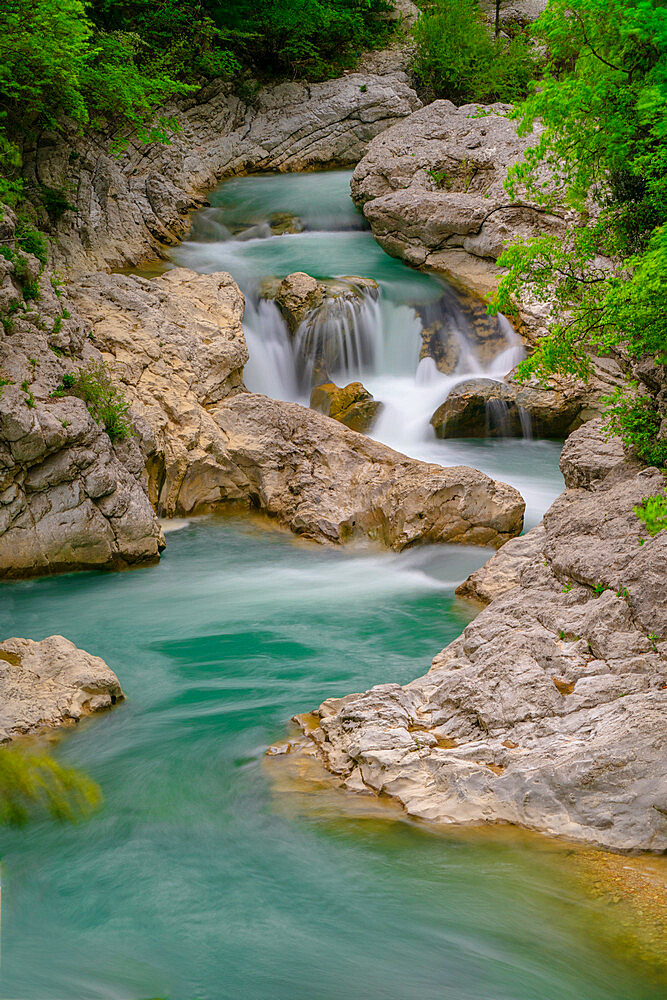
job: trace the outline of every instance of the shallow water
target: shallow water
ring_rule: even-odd
[[[105,658],[121,677],[129,700],[111,713],[91,720],[62,740],[60,756],[87,770],[103,787],[106,806],[93,820],[75,828],[46,823],[0,834],[3,865],[1,996],[38,1000],[78,1000],[166,996],[179,1000],[349,1000],[656,1000],[660,993],[645,975],[604,951],[595,935],[596,921],[608,919],[570,887],[550,853],[525,842],[492,837],[443,839],[390,819],[352,819],[329,809],[300,811],[288,792],[272,794],[263,751],[283,735],[291,713],[310,709],[323,699],[391,680],[404,682],[426,670],[433,654],[461,630],[472,610],[453,596],[453,584],[484,560],[483,550],[435,546],[398,555],[359,550],[344,552],[297,544],[288,535],[233,521],[203,518],[172,534],[161,566],[117,574],[78,574],[0,587],[0,632],[40,638],[57,631]]]
[[[88,721],[60,741],[58,756],[88,771],[104,790],[105,806],[91,821],[73,828],[42,822],[21,831],[0,830],[3,884],[1,997],[28,1000],[134,1000],[157,996],[183,1000],[512,1000],[657,1000],[661,992],[644,967],[637,968],[603,943],[614,915],[586,899],[567,877],[567,855],[541,839],[460,832],[445,839],[388,815],[354,816],[327,792],[309,793],[281,779],[280,761],[265,758],[266,746],[285,737],[290,715],[313,708],[324,699],[390,681],[406,682],[427,670],[432,656],[460,632],[476,609],[455,597],[454,587],[489,556],[488,550],[437,545],[396,555],[365,546],[336,551],[298,542],[286,533],[240,520],[212,518],[172,523],[161,565],[119,574],[78,574],[0,586],[0,634],[40,638],[56,632],[106,659],[119,676],[129,699],[110,714]],[[534,523],[561,488],[557,443],[534,441],[436,441],[427,418],[456,380],[418,365],[416,305],[442,296],[442,285],[382,254],[347,198],[348,174],[243,178],[222,186],[173,260],[201,270],[229,269],[249,294],[262,277],[304,269],[321,278],[354,273],[379,279],[382,292],[372,331],[379,341],[374,366],[359,374],[386,407],[374,435],[422,459],[474,465],[517,485],[528,501],[528,524]],[[274,314],[251,303],[247,321],[250,350],[249,386],[285,398],[300,398],[296,377]],[[267,236],[267,218],[273,210],[298,213],[308,231],[294,236]]]

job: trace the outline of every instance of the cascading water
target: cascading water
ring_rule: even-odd
[[[307,393],[314,385],[331,378],[348,382],[358,373],[376,369],[383,339],[377,289],[360,289],[349,283],[311,312],[301,323],[294,336],[293,355],[300,387]]]
[[[191,238],[171,252],[174,262],[205,272],[228,270],[241,286],[247,301],[244,324],[250,357],[244,376],[250,390],[308,406],[312,385],[330,379],[341,385],[358,380],[383,406],[370,435],[410,456],[443,465],[468,464],[514,484],[527,500],[527,526],[535,523],[563,485],[555,466],[558,444],[531,440],[529,415],[519,413],[524,438],[437,440],[429,419],[455,386],[471,378],[483,377],[501,381],[523,357],[522,344],[505,317],[490,318],[479,300],[467,299],[435,278],[407,268],[381,251],[349,198],[349,173],[326,173],[242,178],[225,183],[211,198],[212,206],[195,215]],[[264,298],[266,278],[279,279],[300,270],[330,285],[330,293],[292,335],[275,302]],[[269,221],[277,212],[294,216],[294,227],[280,236],[274,234]],[[377,282],[377,289],[355,284],[350,274]],[[490,423],[507,426],[506,414],[489,414]],[[532,449],[528,462],[525,447]]]

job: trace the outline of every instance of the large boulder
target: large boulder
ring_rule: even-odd
[[[353,382],[341,388],[330,381],[314,387],[311,393],[310,404],[311,408],[327,415],[355,431],[366,432],[371,428],[382,407],[381,403],[375,400],[360,382]]]
[[[163,109],[165,115],[177,118],[181,129],[170,137],[170,145],[131,143],[119,158],[109,151],[111,137],[88,130],[83,138],[73,126],[69,135],[43,131],[35,147],[24,149],[24,173],[37,189],[42,185],[61,189],[63,176],[69,179],[67,197],[73,206],[57,222],[42,220],[58,232],[53,251],[59,265],[74,273],[136,264],[148,258],[163,255],[165,245],[175,245],[190,229],[190,210],[201,205],[207,192],[226,176],[265,171],[301,171],[331,167],[351,167],[359,161],[371,139],[388,126],[418,108],[421,103],[401,72],[393,69],[388,74],[354,73],[318,83],[290,82],[253,89],[249,84],[243,97],[231,85],[217,81]]]
[[[521,385],[484,378],[474,378],[458,384],[450,392],[446,399],[430,418],[436,434],[439,438],[476,437],[521,437],[530,432],[542,438],[563,438],[578,425],[583,403],[583,393],[577,388],[548,389],[531,385]]]
[[[364,157],[355,168],[351,188],[355,203],[362,208],[377,240],[388,253],[413,265],[435,270],[482,297],[494,290],[501,272],[495,263],[508,241],[544,234],[562,236],[574,214],[565,210],[552,214],[532,202],[524,191],[512,202],[503,186],[509,167],[522,160],[527,149],[538,140],[537,133],[518,137],[516,123],[507,117],[511,107],[499,104],[489,106],[467,105],[457,108],[450,101],[437,100],[390,127],[371,142]],[[526,335],[534,336],[544,325],[544,310],[538,302],[522,304],[522,320]]]
[[[96,344],[124,385],[134,413],[149,426],[155,446],[148,460],[151,494],[161,514],[171,516],[214,510],[219,505],[232,502],[259,508],[301,534],[319,541],[340,543],[356,536],[372,537],[397,549],[422,541],[446,540],[497,546],[520,531],[524,505],[517,491],[464,466],[446,469],[409,459],[323,415],[295,404],[272,400],[243,390],[240,369],[247,355],[241,324],[243,297],[228,274],[201,275],[178,268],[152,281],[136,277],[99,274],[83,279],[74,293],[78,309],[88,318]]]
[[[430,672],[407,685],[382,684],[364,693],[326,701],[303,723],[304,737],[299,749],[318,757],[346,788],[394,797],[411,816],[440,824],[506,822],[615,850],[664,850],[667,846],[667,785],[665,774],[667,687],[667,595],[664,570],[667,559],[667,531],[649,538],[632,509],[644,496],[661,491],[666,480],[660,472],[613,461],[609,453],[602,464],[595,459],[594,444],[605,447],[598,429],[585,426],[574,433],[566,464],[577,486],[566,490],[547,514],[541,527],[501,549],[464,589],[490,603],[455,641],[434,658]]]
[[[0,743],[5,743],[21,736],[57,726],[73,725],[85,716],[108,709],[124,698],[118,679],[103,660],[80,649],[62,636],[54,635],[38,642],[22,638],[11,638],[0,642]]]
[[[91,416],[81,400],[71,397],[55,399],[50,395],[65,375],[99,356],[86,334],[86,327],[71,301],[61,292],[58,298],[47,275],[41,273],[38,260],[25,254],[19,256],[39,291],[39,298],[25,302],[14,262],[0,258],[0,312],[6,313],[12,302],[22,305],[0,329],[0,576],[23,576],[83,568],[122,567],[156,560],[164,543],[158,521],[147,496],[143,477],[144,459],[136,437],[114,444]]]

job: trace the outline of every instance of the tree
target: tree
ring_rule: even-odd
[[[520,375],[545,377],[557,372],[589,376],[591,355],[614,352],[621,360],[652,356],[662,365],[667,361],[667,11],[662,0],[552,0],[534,28],[550,53],[544,78],[514,114],[525,133],[539,120],[543,129],[538,142],[509,174],[507,186],[512,197],[526,189],[534,200],[546,206],[564,201],[579,211],[581,220],[564,242],[545,236],[509,247],[498,261],[510,270],[500,285],[494,308],[510,309],[513,298],[526,291],[551,305],[550,335],[540,341],[534,354],[522,364]],[[610,429],[621,430],[647,460],[667,464],[667,442],[656,440],[663,418],[651,396],[631,389],[610,401]],[[637,429],[653,428],[650,446]]]

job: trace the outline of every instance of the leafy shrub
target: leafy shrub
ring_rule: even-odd
[[[101,792],[96,784],[76,770],[61,765],[46,755],[21,753],[14,750],[0,749],[0,823],[23,824],[34,816],[46,813],[56,819],[67,821],[75,821],[84,817],[101,803]]]
[[[56,397],[74,396],[83,400],[94,420],[103,427],[112,441],[123,440],[134,433],[130,419],[128,418],[129,404],[122,391],[113,384],[108,368],[103,362],[91,362],[87,367],[82,369],[76,374],[63,375],[62,384],[51,394]]]
[[[15,235],[15,243],[25,252],[31,254],[37,258],[44,267],[47,261],[48,241],[46,237],[24,220],[20,220],[16,226]]]
[[[492,37],[483,19],[477,0],[436,0],[423,11],[414,28],[416,48],[413,68],[419,80],[433,91],[436,97],[448,98],[456,103],[505,101],[514,102],[526,96],[530,82],[535,76],[537,65],[527,34],[519,32],[510,40]]]
[[[659,435],[662,418],[655,401],[649,394],[636,394],[637,383],[629,383],[629,389],[617,388],[613,394],[604,398],[607,414],[606,429],[609,434],[618,434],[629,446],[634,447],[639,458],[648,464],[663,467],[667,466],[667,441],[660,440]]]
[[[667,530],[667,490],[663,495],[659,495],[645,498],[641,505],[634,506],[633,511],[637,516],[645,525],[648,532],[651,536],[655,536],[662,530]]]

